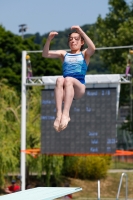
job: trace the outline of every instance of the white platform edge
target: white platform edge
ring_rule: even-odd
[[[59,198],[69,194],[71,194],[82,190],[82,188],[78,187],[74,188],[76,187],[39,187],[35,188],[22,191],[16,192],[17,193],[8,194],[1,196],[0,195],[0,200],[51,200]]]

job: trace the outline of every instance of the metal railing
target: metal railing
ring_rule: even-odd
[[[100,200],[100,180],[98,180],[98,195],[97,200]]]
[[[126,173],[122,173],[120,180],[119,187],[118,186],[118,191],[116,199],[117,200],[119,199],[119,196],[122,183],[123,177],[125,176],[126,185],[125,186],[125,200],[127,200],[128,194],[128,178]]]

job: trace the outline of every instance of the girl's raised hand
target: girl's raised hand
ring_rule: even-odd
[[[55,35],[59,35],[58,34],[57,32],[50,32],[48,37],[51,41],[55,36]]]
[[[76,29],[77,32],[81,30],[80,26],[72,26],[71,29]]]

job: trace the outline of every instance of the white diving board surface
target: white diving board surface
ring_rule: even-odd
[[[96,84],[96,83],[98,84],[103,83],[101,84],[106,83],[120,83],[121,77],[121,75],[119,74],[101,74],[99,75],[86,75],[85,78],[85,83],[88,84]],[[58,77],[63,77],[61,76],[44,76],[43,75],[42,80],[45,85],[55,85],[56,83],[56,81]]]
[[[16,192],[17,193],[8,194],[1,196],[0,195],[0,200],[51,200],[59,198],[69,194],[71,194],[82,190],[82,188],[78,187],[77,188],[73,187],[39,187],[35,188],[22,191]]]

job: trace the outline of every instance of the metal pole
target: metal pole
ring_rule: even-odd
[[[131,78],[130,91],[130,132],[132,132],[133,131],[132,129],[133,125],[132,127],[133,120],[132,122],[133,118],[132,113],[132,107],[133,109],[132,104],[132,78]],[[132,72],[131,70],[131,74],[132,76]]]
[[[128,181],[127,174],[126,173],[122,173],[120,180],[119,187],[118,186],[118,191],[116,199],[117,200],[119,199],[119,196],[122,183],[123,176],[125,176],[125,183],[126,181],[125,188],[125,200],[129,199],[128,198]]]
[[[26,149],[26,51],[22,51],[22,75],[21,92],[21,190],[25,190],[25,170],[26,166],[25,168],[26,159],[25,152],[22,151]]]
[[[133,45],[129,45],[127,46],[118,46],[104,47],[99,47],[95,49],[98,50],[104,50],[117,49],[121,49],[128,48],[126,49],[133,48]],[[38,50],[30,51],[30,50],[26,52],[28,53],[41,53],[44,51],[42,50]],[[70,49],[63,49],[66,51],[70,51]],[[52,50],[55,51],[57,50]]]
[[[100,200],[100,180],[98,180],[98,200]]]

